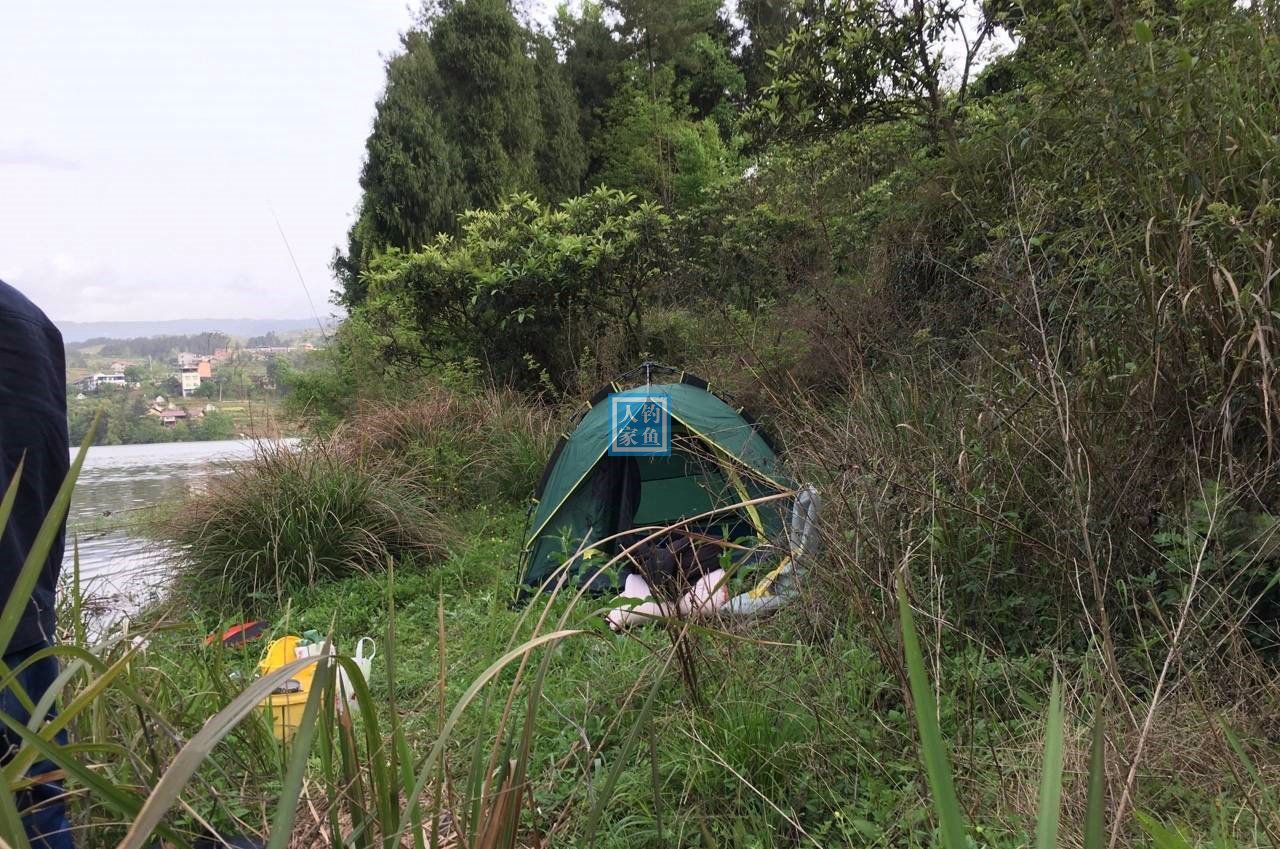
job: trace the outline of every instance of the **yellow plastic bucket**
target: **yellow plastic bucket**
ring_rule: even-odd
[[[293,737],[301,723],[309,693],[304,691],[294,693],[272,694],[259,706],[269,714],[274,735],[279,740],[287,742]]]
[[[291,680],[298,682],[301,688],[293,692],[274,692],[259,704],[259,708],[265,712],[271,721],[273,732],[277,739],[284,741],[290,740],[300,725],[310,691],[315,668],[313,664],[300,669]],[[270,645],[264,658],[259,665],[259,675],[265,675],[297,659],[296,652],[299,636],[287,635],[276,640]]]

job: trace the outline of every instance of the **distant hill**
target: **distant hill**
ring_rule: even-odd
[[[128,339],[167,335],[191,335],[203,333],[222,333],[238,337],[262,336],[273,331],[278,333],[297,330],[313,330],[317,327],[314,319],[180,319],[157,321],[118,321],[88,322],[56,321],[66,343],[73,344],[99,338]]]

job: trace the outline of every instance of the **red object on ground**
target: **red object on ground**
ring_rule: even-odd
[[[205,642],[206,647],[212,645],[214,641],[220,639],[223,645],[229,647],[238,647],[262,637],[269,629],[269,623],[259,620],[241,623],[229,628],[219,636],[215,634],[207,635]]]

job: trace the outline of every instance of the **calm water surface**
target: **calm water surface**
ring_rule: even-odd
[[[249,440],[172,443],[117,446],[97,446],[90,448],[73,496],[68,522],[67,553],[63,573],[68,579],[72,571],[72,542],[78,539],[82,582],[86,596],[120,613],[134,608],[155,595],[173,569],[173,553],[154,541],[143,539],[130,530],[132,523],[145,508],[177,503],[193,492],[199,492],[212,477],[225,473],[229,464],[252,456],[256,443]]]

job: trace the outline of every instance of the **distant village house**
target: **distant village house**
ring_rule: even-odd
[[[127,387],[131,383],[123,373],[96,373],[82,379],[74,384],[84,392],[96,392],[101,386],[108,386]]]
[[[193,414],[186,409],[169,402],[162,396],[157,396],[155,400],[144,415],[158,418],[163,427],[172,427],[181,422],[203,417],[206,413],[216,411],[217,407],[208,403],[202,410],[198,410]]]
[[[212,378],[212,366],[210,357],[204,357],[189,353],[182,353],[177,357],[178,367],[177,376],[180,382],[183,397],[191,397],[204,381]]]

